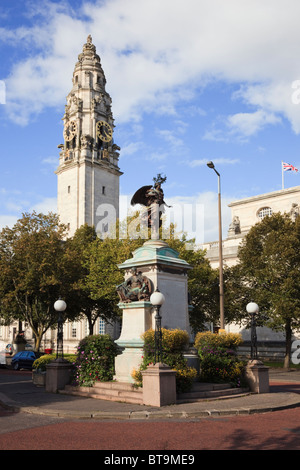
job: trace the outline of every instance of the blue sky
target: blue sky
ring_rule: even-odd
[[[106,77],[116,126],[114,140],[121,147],[120,167],[124,174],[121,178],[121,195],[131,196],[140,185],[152,183],[152,179],[158,172],[168,175],[164,190],[167,203],[202,204],[204,212],[204,241],[217,240],[217,176],[205,164],[212,159],[221,175],[224,233],[228,228],[230,213],[226,204],[237,199],[281,189],[281,161],[289,162],[300,168],[300,83],[300,26],[300,3],[294,0],[209,0],[112,0],[102,1],[68,0],[62,1],[0,0],[0,133],[1,137],[0,210],[0,227],[13,224],[23,212],[35,210],[46,212],[56,209],[56,176],[54,172],[58,164],[58,146],[62,141],[62,118],[75,63],[88,34],[92,34]],[[300,172],[285,174],[285,188],[300,185]]]

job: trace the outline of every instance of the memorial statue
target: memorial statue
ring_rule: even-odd
[[[147,212],[148,218],[148,227],[151,227],[155,222],[154,215],[158,212],[159,224],[160,228],[162,223],[161,217],[164,211],[164,206],[169,207],[164,200],[164,194],[161,185],[166,181],[167,177],[163,177],[159,173],[155,179],[153,177],[154,185],[143,186],[136,191],[131,200],[131,205],[133,206],[137,204],[140,204],[148,208]]]
[[[127,303],[134,301],[149,301],[152,293],[152,288],[151,281],[139,271],[134,267],[131,271],[131,276],[125,281],[122,284],[118,285],[116,289],[120,299],[122,302]]]

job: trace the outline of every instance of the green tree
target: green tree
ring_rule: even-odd
[[[239,319],[245,318],[245,307],[250,300],[255,301],[260,307],[260,311],[268,316],[268,320],[264,320],[264,315],[258,315],[258,320],[270,327],[285,333],[286,343],[286,350],[284,366],[289,368],[291,353],[292,332],[300,327],[300,217],[294,223],[289,216],[285,214],[277,213],[265,218],[250,229],[241,246],[238,253],[239,264],[231,272],[227,279],[226,288],[227,306],[231,311],[232,317]],[[230,296],[236,298],[233,305],[228,302]]]
[[[33,212],[32,214],[24,214],[12,228],[5,227],[0,234],[0,315],[8,325],[13,320],[26,321],[33,331],[35,338],[35,349],[39,350],[41,340],[44,333],[57,322],[57,314],[53,308],[54,303],[62,293],[62,286],[64,286],[64,292],[67,293],[66,286],[63,281],[64,272],[68,271],[65,265],[64,246],[65,227],[59,223],[57,215],[52,214],[44,215]],[[71,297],[67,294],[66,303],[71,302]],[[71,311],[68,307],[68,312],[71,316]]]
[[[121,277],[116,264],[118,247],[117,240],[109,238],[102,240],[97,237],[94,228],[85,224],[76,231],[73,237],[67,240],[66,245],[65,255],[68,259],[68,264],[72,266],[71,270],[71,277],[70,281],[75,278],[72,285],[73,291],[73,298],[82,315],[86,316],[89,327],[89,334],[92,335],[95,324],[98,318],[102,318],[107,322],[112,322],[119,318],[116,306],[117,302],[117,298],[115,290],[115,283]],[[72,273],[76,273],[74,277]]]

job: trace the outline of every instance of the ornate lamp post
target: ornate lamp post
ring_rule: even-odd
[[[251,314],[251,360],[255,360],[258,358],[257,349],[257,344],[256,323],[256,314],[258,313],[259,309],[258,305],[253,302],[249,302],[246,307],[246,311],[250,314]]]
[[[63,324],[64,322],[63,313],[66,309],[67,306],[65,301],[61,299],[58,299],[54,304],[54,309],[58,312],[58,316],[57,337],[57,350],[56,359],[60,358],[63,359]]]
[[[165,298],[163,294],[157,289],[156,290],[152,295],[151,294],[150,301],[154,307],[156,312],[155,319],[155,364],[161,362],[162,360],[162,339],[161,324],[161,320],[160,309],[164,302],[165,302]]]
[[[224,315],[224,292],[223,269],[223,264],[222,241],[222,228],[221,205],[221,189],[220,176],[219,172],[215,168],[214,163],[211,161],[207,163],[208,167],[214,170],[218,177],[218,208],[219,230],[219,285],[220,307],[220,328],[223,329],[225,328]]]

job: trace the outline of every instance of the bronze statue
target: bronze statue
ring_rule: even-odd
[[[157,205],[156,209],[158,209],[159,215],[159,227],[161,227],[162,222],[161,217],[164,210],[164,206],[169,207],[164,200],[164,194],[161,185],[167,180],[166,176],[164,177],[159,173],[156,178],[153,178],[154,185],[143,186],[136,191],[131,200],[131,205],[141,204],[142,205],[148,207],[148,227],[150,227],[154,224],[153,215],[155,211],[153,211],[153,204]]]
[[[131,271],[131,275],[126,281],[119,285],[118,285],[116,289],[118,294],[121,301],[127,303],[134,301],[149,301],[152,293],[152,288],[151,281],[139,271],[134,267]]]

